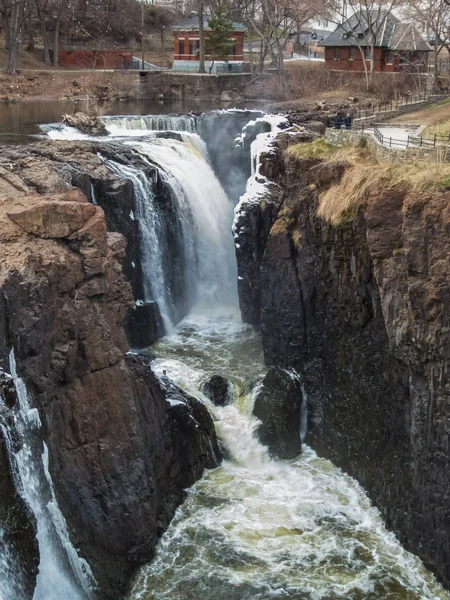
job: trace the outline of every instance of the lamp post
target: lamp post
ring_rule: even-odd
[[[144,0],[142,0],[141,5],[141,46],[142,70],[144,70],[145,61],[144,44],[144,27],[145,19],[144,4]]]

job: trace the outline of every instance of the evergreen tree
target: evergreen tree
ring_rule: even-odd
[[[208,34],[206,42],[207,54],[211,60],[210,73],[212,72],[215,60],[226,60],[228,56],[232,52],[231,48],[233,43],[230,38],[233,30],[231,21],[228,17],[228,11],[225,5],[218,5],[208,23],[210,30]]]

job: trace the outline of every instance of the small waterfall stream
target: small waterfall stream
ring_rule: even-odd
[[[2,425],[2,429],[7,445],[17,489],[35,518],[40,557],[39,571],[33,600],[59,600],[63,598],[70,600],[89,600],[95,583],[88,564],[78,556],[77,552],[71,543],[67,526],[56,499],[52,480],[49,471],[49,458],[47,445],[42,441],[41,422],[37,408],[32,406],[24,382],[17,374],[14,350],[10,352],[10,372],[13,379],[19,404],[14,410],[14,432]],[[13,433],[20,439],[20,447],[16,449],[12,437]],[[13,600],[13,596],[6,596],[7,600]]]

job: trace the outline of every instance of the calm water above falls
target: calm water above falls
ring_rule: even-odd
[[[253,437],[255,421],[250,418],[252,399],[251,388],[264,372],[259,335],[252,328],[242,325],[236,314],[190,315],[181,323],[176,333],[160,341],[153,349],[158,357],[153,366],[160,375],[164,371],[186,390],[199,396],[199,385],[209,375],[219,373],[230,378],[236,386],[237,405],[220,408],[209,405],[215,417],[217,432],[233,456],[219,468],[210,472],[190,490],[187,500],[178,510],[175,518],[160,542],[155,560],[141,570],[128,600],[268,600],[274,598],[294,600],[401,600],[446,599],[450,597],[424,568],[419,559],[404,550],[394,536],[386,531],[378,511],[373,508],[361,487],[351,478],[306,447],[301,458],[285,462],[270,460],[265,450]]]

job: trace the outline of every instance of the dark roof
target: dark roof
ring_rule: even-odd
[[[393,14],[380,11],[372,11],[369,13],[362,11],[358,11],[321,42],[320,46],[351,46],[362,45],[369,34],[369,27],[368,23],[373,23],[377,36],[375,46],[387,46],[394,27],[399,21]]]
[[[402,23],[398,23],[395,28],[390,41],[390,49],[400,52],[409,51],[424,51],[422,52],[430,51],[430,46],[423,39],[419,33],[412,24]]]
[[[199,17],[195,15],[188,19],[172,27],[173,30],[189,30],[198,31],[199,27]],[[247,29],[242,23],[232,22],[232,29],[235,31],[247,31]],[[209,30],[208,19],[204,19],[204,29]]]
[[[407,24],[401,23],[391,12],[371,11],[371,13],[363,12],[358,12],[350,17],[347,21],[337,27],[338,28],[318,44],[321,46],[328,47],[361,46],[365,46],[370,34],[368,23],[373,23],[376,35],[376,39],[375,46],[388,48],[398,51],[430,51],[429,45],[424,42],[419,34],[412,24]],[[372,16],[369,19],[368,14]]]

